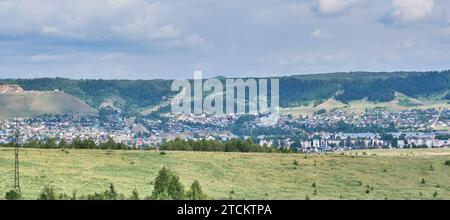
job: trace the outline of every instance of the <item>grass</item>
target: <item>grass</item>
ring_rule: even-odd
[[[350,101],[347,105],[339,101],[332,98],[326,101],[319,105],[315,106],[311,104],[307,106],[303,106],[286,108],[282,108],[279,113],[286,115],[290,114],[294,116],[302,115],[303,116],[311,116],[315,114],[318,110],[323,109],[327,111],[338,109],[344,109],[356,113],[360,114],[365,112],[365,110],[371,110],[376,108],[385,109],[391,111],[399,111],[417,109],[424,110],[429,109],[433,109],[449,108],[450,106],[447,100],[440,100],[424,99],[420,100],[412,98],[400,93],[396,92],[395,94],[396,98],[394,100],[387,102],[371,102],[366,99]]]
[[[21,167],[21,182],[23,198],[36,199],[45,184],[52,184],[57,191],[69,194],[76,190],[78,195],[104,191],[112,182],[120,193],[130,195],[135,188],[142,197],[151,194],[154,179],[161,168],[165,166],[175,171],[186,188],[195,180],[199,180],[205,192],[215,199],[261,199],[437,199],[450,199],[450,167],[445,165],[445,161],[450,160],[450,149],[396,150],[355,151],[342,154],[314,154],[306,156],[299,154],[226,153],[190,152],[165,152],[165,156],[157,152],[90,150],[68,150],[68,152],[56,150],[20,149]],[[0,150],[0,194],[3,199],[6,192],[12,189],[13,179],[14,157],[13,149],[4,148]]]
[[[80,115],[89,115],[96,114],[97,111],[78,98],[62,92],[26,92],[22,93],[0,94],[0,111],[0,118],[28,117],[45,114],[65,114],[76,113]]]

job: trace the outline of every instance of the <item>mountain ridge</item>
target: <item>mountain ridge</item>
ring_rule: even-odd
[[[396,72],[359,72],[312,74],[272,77],[280,79],[280,104],[283,108],[305,106],[314,103],[321,103],[333,98],[345,104],[352,101],[366,99],[372,102],[388,102],[394,100],[396,91],[411,98],[427,98],[438,97],[442,100],[450,100],[448,93],[450,86],[450,70],[443,71],[413,72],[402,71]],[[172,80],[163,80],[159,79],[151,80],[95,80],[85,79],[79,80],[63,78],[39,78],[35,79],[0,79],[0,84],[18,84],[26,90],[47,91],[60,90],[79,98],[97,110],[107,100],[116,100],[114,104],[129,115],[138,115],[143,110],[161,103],[165,98],[175,95],[170,90]]]

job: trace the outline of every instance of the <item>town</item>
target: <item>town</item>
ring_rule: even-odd
[[[156,149],[164,143],[177,138],[188,140],[206,140],[227,141],[235,138],[248,139],[262,146],[291,149],[301,152],[328,152],[361,149],[424,148],[440,148],[450,146],[450,132],[443,130],[435,130],[436,127],[447,127],[450,122],[450,111],[433,109],[425,110],[412,110],[393,112],[381,109],[375,109],[358,114],[344,110],[321,111],[311,116],[297,117],[290,115],[240,115],[236,114],[218,115],[205,115],[160,113],[144,117],[125,117],[119,109],[108,109],[95,116],[45,115],[24,119],[20,118],[0,120],[0,144],[7,144],[13,142],[16,130],[20,131],[19,142],[24,143],[32,140],[44,142],[53,138],[57,143],[63,139],[70,143],[75,139],[92,140],[97,144],[104,143],[110,139],[136,149]]]

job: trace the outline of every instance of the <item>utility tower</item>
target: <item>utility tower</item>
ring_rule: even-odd
[[[21,193],[20,182],[20,178],[19,159],[19,136],[20,136],[18,124],[17,122],[16,126],[17,126],[15,134],[15,167],[14,186],[14,190],[19,193]]]

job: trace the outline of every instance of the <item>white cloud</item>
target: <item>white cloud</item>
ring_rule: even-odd
[[[51,55],[42,54],[38,55],[35,55],[31,56],[31,61],[34,62],[63,62],[68,60],[68,57],[64,55]]]
[[[321,29],[316,29],[311,33],[311,37],[314,38],[321,39],[325,39],[331,37],[331,34],[326,31],[325,31]]]
[[[348,11],[349,10],[357,3],[360,1],[356,0],[315,0],[314,5],[314,6],[316,10],[320,15],[329,16],[338,15]]]
[[[0,34],[23,35],[36,35],[44,37],[56,37],[74,39],[82,39],[88,41],[108,40],[129,41],[141,43],[147,43],[156,41],[173,40],[179,38],[185,38],[195,33],[193,33],[181,26],[171,13],[171,8],[164,2],[152,2],[144,0],[80,0],[76,1],[70,0],[43,0],[38,2],[33,0],[9,0],[5,1],[0,1]]]
[[[391,14],[391,16],[403,22],[415,21],[424,18],[430,14],[433,10],[434,6],[434,0],[393,0],[393,6],[394,8]]]

